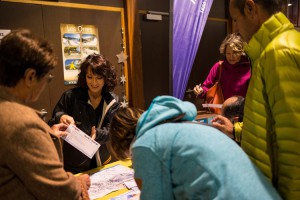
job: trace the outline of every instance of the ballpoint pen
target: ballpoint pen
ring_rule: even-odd
[[[189,89],[185,92],[187,93],[191,93],[195,91],[193,89]],[[201,83],[197,85],[199,86],[200,87],[201,87]],[[198,96],[197,94],[196,97]]]

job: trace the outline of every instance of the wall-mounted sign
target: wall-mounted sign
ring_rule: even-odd
[[[62,48],[63,65],[64,77],[64,85],[76,84],[80,65],[82,60],[83,60],[90,54],[95,53],[99,53],[100,51],[98,33],[98,29],[96,26],[90,25],[63,24],[60,25],[61,34]]]
[[[5,29],[0,29],[0,42],[4,36],[11,32],[11,30]]]

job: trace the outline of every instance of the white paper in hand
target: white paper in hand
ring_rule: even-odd
[[[223,104],[205,104],[207,103],[201,105],[204,107],[208,107],[215,108],[222,108]]]
[[[68,133],[69,134],[65,137],[63,137],[64,140],[73,146],[84,154],[91,159],[98,149],[99,149],[100,145],[99,143],[95,141],[89,136],[75,126],[70,124],[66,130]]]

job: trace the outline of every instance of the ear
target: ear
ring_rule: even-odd
[[[246,0],[245,6],[244,8],[244,12],[246,16],[248,16],[253,17],[253,16],[256,12],[257,9],[256,4],[253,0]]]
[[[25,81],[25,85],[28,87],[30,87],[35,84],[36,80],[37,80],[36,75],[36,70],[31,68],[27,68],[29,69],[26,69],[24,77]]]

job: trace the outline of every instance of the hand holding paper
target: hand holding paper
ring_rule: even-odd
[[[84,154],[91,159],[98,149],[99,149],[100,145],[100,144],[93,140],[93,139],[78,128],[72,124],[68,126],[69,127],[65,130],[69,133],[66,137],[62,137],[64,140],[73,146]]]

